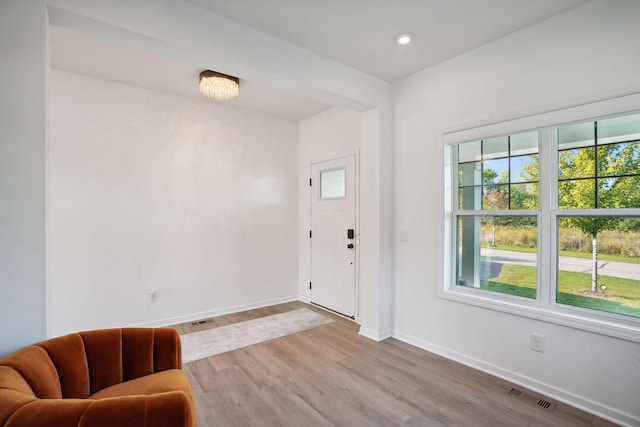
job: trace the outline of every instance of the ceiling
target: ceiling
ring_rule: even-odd
[[[228,101],[219,101],[204,97],[199,93],[198,77],[203,68],[193,64],[163,56],[64,28],[53,26],[50,29],[50,59],[52,68],[167,93],[199,99],[204,102],[221,103],[228,106],[242,108],[297,121],[316,114],[331,107],[331,105],[250,80],[242,79],[240,96]]]
[[[384,80],[391,82],[475,48],[582,3],[587,0],[259,0],[181,0],[256,29]],[[51,64],[53,68],[164,92],[201,99],[210,102],[221,102],[204,98],[198,93],[197,76],[202,69],[196,65],[85,32],[71,29],[52,21],[50,36]],[[223,101],[225,105],[252,110],[293,120],[303,119],[331,107],[329,104],[257,82],[242,79],[240,96],[230,101]],[[415,40],[407,46],[398,46],[393,40],[398,33],[411,33]]]
[[[585,0],[185,0],[191,3],[305,48],[387,81],[394,81],[492,41],[587,1]],[[405,47],[395,44],[394,39],[400,32],[414,35],[414,41]]]

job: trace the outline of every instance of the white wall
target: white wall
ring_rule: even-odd
[[[166,324],[231,310],[297,299],[297,226],[298,128],[295,122],[225,106],[210,101],[180,97],[54,70],[50,82],[51,123],[48,166],[50,208],[48,218],[52,335],[93,328],[147,324]],[[150,303],[147,294],[148,288],[157,288],[158,302]]]
[[[367,297],[366,315],[362,317],[364,327],[374,339],[382,338],[389,329],[390,320],[391,256],[380,257],[381,253],[390,254],[391,210],[391,133],[390,84],[334,61],[240,24],[227,18],[210,13],[187,2],[144,0],[137,2],[114,2],[107,5],[99,0],[49,0],[54,6],[56,24],[84,31],[94,31],[101,36],[112,37],[118,41],[125,38],[128,44],[145,48],[151,47],[155,52],[213,69],[222,69],[241,78],[262,82],[343,107],[363,112],[369,120],[363,120],[362,127],[366,134],[361,143],[361,172],[371,178],[362,183],[360,202],[367,207],[361,218],[363,239],[367,239],[366,250],[360,253],[360,271],[366,279],[367,288],[360,291]],[[102,23],[122,29],[127,33],[107,34]],[[130,37],[131,33],[145,37]],[[87,20],[78,15],[92,18]]]
[[[628,0],[591,2],[410,77],[395,85],[395,253],[394,336],[446,355],[628,424],[640,425],[640,344],[529,319],[438,298],[435,290],[442,285],[443,219],[443,151],[442,132],[487,124],[640,91],[640,56],[638,47],[640,3]],[[543,333],[546,339],[546,353],[529,351],[530,332]],[[401,229],[408,229],[408,241],[398,241]]]
[[[298,197],[299,201],[298,212],[298,238],[299,252],[298,261],[299,267],[298,290],[301,300],[309,303],[310,259],[311,255],[309,234],[311,214],[310,210],[311,194],[309,183],[311,176],[311,164],[319,162],[358,154],[361,146],[361,138],[362,114],[356,111],[335,107],[301,121],[299,125],[299,158]]]
[[[105,2],[101,0],[32,0],[28,2],[0,2],[1,32],[0,52],[7,61],[0,71],[3,84],[3,96],[0,100],[2,115],[0,186],[0,230],[1,270],[0,327],[10,333],[3,333],[0,343],[0,355],[45,337],[47,318],[51,319],[52,284],[45,267],[45,252],[50,265],[55,255],[45,242],[45,143],[47,136],[45,112],[48,56],[46,47],[47,13],[60,26],[91,34],[208,68],[223,68],[235,75],[360,111],[380,108],[377,120],[362,124],[373,138],[364,138],[361,171],[375,178],[369,181],[361,199],[370,206],[372,233],[383,229],[386,235],[391,227],[389,212],[381,212],[381,205],[391,196],[378,177],[390,173],[389,156],[379,157],[378,152],[390,150],[390,84],[346,66],[225,18],[209,13],[187,2],[146,0]],[[386,241],[381,240],[369,248],[368,273],[371,285],[384,291],[372,296],[372,309],[380,313],[388,312],[388,300],[379,297],[390,290],[389,266],[377,269],[379,253],[389,250]],[[378,316],[370,325],[371,329],[385,328],[389,321]]]
[[[30,2],[0,2],[0,56],[2,63],[0,72],[0,189],[0,356],[27,344],[46,338],[45,237],[45,162],[46,116],[46,72],[47,66],[46,9]]]
[[[358,180],[357,223],[357,265],[357,304],[356,321],[361,325],[359,333],[377,341],[390,337],[391,331],[392,290],[391,283],[391,259],[389,239],[391,224],[392,201],[391,174],[392,159],[389,141],[390,128],[389,113],[373,109],[361,113],[339,107],[335,107],[300,122],[299,231],[299,287],[300,299],[308,302],[310,297],[309,288],[311,254],[309,237],[310,221],[310,189],[308,182],[312,163],[356,154]]]
[[[392,289],[392,275],[393,261],[391,240],[392,236],[393,194],[393,156],[391,140],[391,120],[385,120],[392,115],[385,107],[368,110],[362,114],[362,149],[360,159],[360,189],[359,256],[360,260],[359,277],[359,306],[360,314],[358,319],[361,325],[359,334],[378,341],[391,337]]]

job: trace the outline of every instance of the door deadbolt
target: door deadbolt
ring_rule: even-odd
[[[349,244],[348,243],[347,248],[352,249],[354,248],[354,244]]]

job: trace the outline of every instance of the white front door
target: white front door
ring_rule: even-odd
[[[355,155],[334,160],[311,164],[312,189],[311,212],[311,285],[310,296],[311,302],[349,317],[355,318],[356,302],[356,208]]]

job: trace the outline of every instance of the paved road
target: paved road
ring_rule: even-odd
[[[536,266],[536,254],[510,251],[487,248],[483,248],[481,252],[482,263],[486,263],[513,264],[529,266]],[[640,280],[640,264],[636,264],[613,261],[601,261],[600,259],[598,273],[601,275]],[[588,259],[560,256],[559,259],[559,270],[589,273],[591,273],[592,265],[592,260]]]

